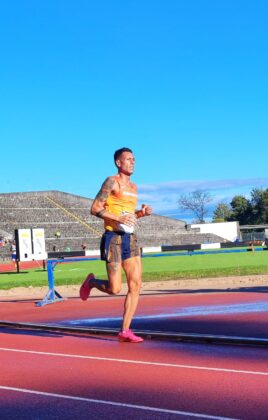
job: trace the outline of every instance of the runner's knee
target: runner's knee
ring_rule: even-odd
[[[132,294],[133,293],[139,294],[141,287],[141,280],[131,280],[129,283],[129,290]]]
[[[109,289],[110,294],[111,294],[115,295],[120,293],[121,291],[121,286],[117,285],[111,285],[110,284]]]

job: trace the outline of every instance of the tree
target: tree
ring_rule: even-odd
[[[263,197],[262,195],[263,200],[264,216],[264,222],[262,223],[268,223],[268,189],[265,189],[263,192]]]
[[[202,190],[197,190],[195,191],[190,193],[186,195],[181,195],[178,201],[179,207],[183,210],[189,210],[193,212],[197,220],[196,222],[199,223],[204,223],[205,221],[205,217],[208,213],[209,211],[206,207],[208,203],[212,201],[212,198],[209,192]]]
[[[260,189],[253,189],[251,193],[252,218],[251,224],[264,224],[268,223],[268,189],[264,190]]]
[[[228,220],[233,221],[237,221],[242,225],[249,224],[251,220],[252,207],[250,201],[245,198],[245,197],[241,195],[237,195],[232,199],[231,204],[230,202],[232,208],[230,218],[228,218]]]
[[[230,218],[231,214],[231,210],[229,206],[223,202],[220,202],[215,209],[213,215],[212,222],[216,223],[217,222],[222,222],[226,221]]]

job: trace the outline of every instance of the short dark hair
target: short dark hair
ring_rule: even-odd
[[[133,153],[132,150],[126,147],[123,147],[123,148],[116,150],[114,154],[114,161],[116,165],[116,162],[123,152],[128,152]]]

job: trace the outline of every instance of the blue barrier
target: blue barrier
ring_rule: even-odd
[[[63,258],[53,259],[47,260],[48,283],[48,285],[49,289],[46,295],[42,301],[36,303],[36,306],[40,307],[44,306],[48,304],[54,303],[66,300],[66,299],[61,296],[55,289],[54,274],[55,267],[56,267],[58,263],[83,261],[90,260],[97,260],[100,258],[85,257],[81,258]]]

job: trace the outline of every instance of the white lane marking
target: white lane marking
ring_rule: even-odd
[[[93,399],[84,397],[80,397],[68,395],[38,391],[34,390],[4,386],[0,386],[0,389],[17,392],[26,393],[42,396],[52,397],[66,399],[91,403],[101,404],[134,409],[141,410],[156,412],[161,413],[165,413],[202,418],[220,420],[236,420],[229,418],[225,417],[221,417],[210,415],[183,411],[173,410],[147,406],[131,404],[115,402],[114,401]]]
[[[219,368],[217,368],[202,366],[187,365],[166,363],[154,362],[141,361],[137,360],[123,359],[110,358],[93,356],[72,354],[55,353],[49,352],[45,352],[26,350],[7,348],[0,347],[0,351],[6,351],[32,354],[49,356],[64,357],[71,358],[86,359],[102,361],[124,363],[135,364],[152,366],[167,367],[186,369],[190,369],[201,370],[222,372],[233,373],[237,373],[268,376],[268,372],[251,371]]]

